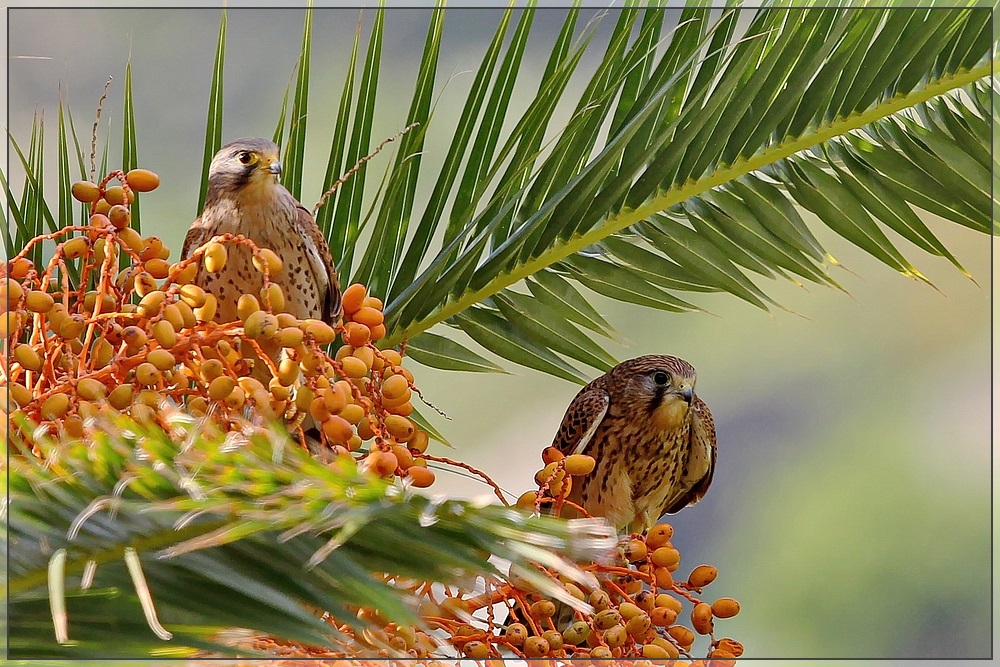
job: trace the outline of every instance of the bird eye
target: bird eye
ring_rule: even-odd
[[[669,376],[665,372],[659,371],[654,374],[654,381],[659,385],[665,385],[669,384]]]
[[[238,159],[241,163],[245,165],[250,164],[252,160],[252,156],[249,152],[245,151],[241,151],[238,155]]]

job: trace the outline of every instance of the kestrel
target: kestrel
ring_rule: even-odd
[[[270,278],[281,287],[285,297],[285,310],[300,319],[315,318],[336,326],[341,313],[341,294],[335,265],[327,242],[312,216],[278,180],[281,170],[278,146],[269,140],[261,138],[243,138],[223,146],[210,163],[206,205],[200,217],[194,221],[184,240],[182,257],[187,258],[196,249],[218,234],[242,234],[261,247],[273,250],[282,260],[283,270]],[[215,319],[221,323],[238,320],[236,307],[239,297],[246,293],[258,295],[263,285],[263,275],[253,266],[251,250],[242,245],[228,247],[228,259],[223,270],[213,274],[200,267],[195,283],[217,298],[218,308]]]
[[[570,404],[552,445],[565,454],[583,453],[596,459],[596,468],[582,479],[576,480],[568,498],[594,516],[603,516],[620,531],[639,532],[647,530],[665,513],[674,513],[699,501],[705,494],[712,480],[717,448],[714,424],[709,408],[694,392],[697,371],[687,362],[674,356],[653,355],[625,361],[584,387]]]

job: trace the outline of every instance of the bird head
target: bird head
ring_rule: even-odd
[[[690,418],[690,407],[695,395],[696,371],[689,363],[676,357],[664,355],[649,355],[625,362],[614,369],[613,373],[620,376],[612,379],[611,386],[622,392],[622,399],[627,404],[642,406],[661,430],[674,429]]]
[[[214,156],[209,169],[209,199],[225,197],[237,198],[248,202],[272,197],[279,188],[278,177],[281,173],[280,148],[271,141],[263,138],[241,138],[223,146]]]

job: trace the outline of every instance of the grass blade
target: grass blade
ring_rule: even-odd
[[[60,94],[58,109],[58,202],[59,222],[63,225],[72,224],[73,220],[71,182],[69,163],[68,143],[66,130],[63,101]]]
[[[393,186],[382,200],[369,247],[357,270],[355,280],[368,285],[371,293],[386,295],[393,271],[399,261],[412,212],[424,141],[431,112],[431,104],[445,15],[444,8],[438,7],[433,13],[428,30],[406,126],[415,128],[402,137],[393,169]]]
[[[201,185],[196,215],[200,215],[204,207],[207,195],[209,166],[213,157],[222,144],[223,110],[223,87],[227,16],[226,9],[223,9],[221,16],[209,100],[205,139]]]
[[[381,58],[381,52],[384,30],[384,9],[379,9],[376,13],[357,99],[350,142],[347,148],[345,165],[354,165],[367,155],[370,149],[374,113]],[[343,184],[337,198],[333,219],[333,239],[340,245],[334,251],[339,250],[339,265],[345,274],[341,281],[346,282],[351,274],[355,241],[359,232],[358,221],[362,215],[364,189],[367,167],[362,165],[350,180]]]
[[[133,99],[131,61],[126,62],[124,89],[123,138],[123,155],[121,169],[126,173],[132,169],[138,167],[137,146]],[[130,205],[131,219],[131,225],[137,232],[141,232],[140,221],[140,198],[137,194],[135,201]]]
[[[296,84],[294,91],[289,131],[289,139],[284,151],[282,182],[297,200],[301,198],[301,186],[308,112],[308,97],[312,25],[312,8],[307,8],[305,17]]]
[[[354,75],[356,69],[361,30],[361,16],[356,27],[352,49],[338,110],[337,119],[323,183],[323,192],[328,192],[341,176],[346,167],[343,163],[347,142],[347,132],[349,124],[353,97]],[[340,189],[317,211],[317,223],[329,242],[334,258],[342,258],[351,232],[348,228],[341,229],[335,234],[333,228],[333,216],[337,202],[341,195]]]
[[[287,107],[289,95],[291,88],[291,80],[289,80],[284,92],[281,105],[279,117],[275,130],[272,136],[272,140],[276,145],[281,146],[284,140],[284,132],[285,128]]]

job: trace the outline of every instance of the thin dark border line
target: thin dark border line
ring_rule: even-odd
[[[10,618],[9,587],[5,586],[9,577],[10,567],[10,548],[5,549],[5,558],[3,578],[5,584],[4,610],[4,633],[5,637],[4,654],[5,659],[9,659],[10,651]],[[6,420],[5,455],[5,461],[9,461],[10,455],[10,428],[11,422],[10,395],[7,391],[7,403],[4,407]],[[10,60],[8,45],[6,62],[7,101],[5,107],[5,127],[9,127],[9,120],[11,115],[10,74]],[[10,175],[10,154],[11,146],[9,141],[5,141],[4,164],[5,175]],[[9,503],[10,493],[10,475],[9,466],[5,466],[5,503]],[[5,13],[7,31],[5,37],[9,46],[11,41],[10,36],[11,24],[9,6]],[[3,202],[6,224],[10,224],[9,198],[4,197]],[[6,368],[10,367],[11,345],[5,345]],[[6,543],[10,545],[9,532],[9,521],[4,521],[4,526]],[[6,259],[9,261],[13,248],[5,248]],[[9,506],[7,512],[9,517]]]

